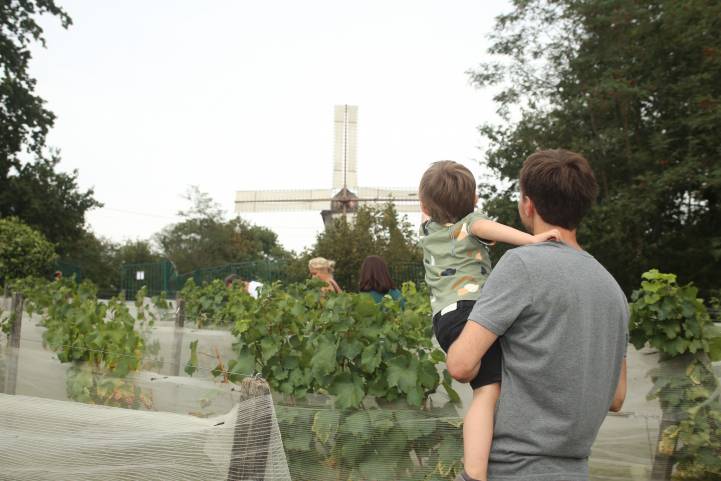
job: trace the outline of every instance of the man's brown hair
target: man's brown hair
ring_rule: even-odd
[[[598,186],[593,172],[587,160],[579,154],[568,150],[558,149],[539,151],[526,158],[520,172],[520,184],[521,194],[530,198],[534,203],[536,211],[544,221],[552,225],[574,230],[595,201],[598,191]]]
[[[419,197],[432,220],[441,224],[454,223],[474,211],[476,202],[476,184],[472,173],[465,166],[453,161],[445,160],[433,163],[422,176],[419,188]]]

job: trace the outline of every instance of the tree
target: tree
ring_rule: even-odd
[[[156,237],[163,254],[174,263],[178,272],[184,273],[203,268],[214,267],[230,263],[258,260],[277,260],[286,259],[289,255],[278,243],[276,234],[267,228],[252,225],[239,217],[228,221],[223,220],[221,207],[206,194],[199,191],[197,187],[192,187],[185,197],[192,204],[189,210],[179,212],[183,220],[164,229]]]
[[[79,268],[81,277],[93,282],[101,293],[114,295],[119,291],[120,267],[116,260],[117,250],[117,245],[109,239],[96,236],[93,232],[85,230],[68,246],[65,253],[65,260]]]
[[[410,223],[405,219],[400,219],[394,205],[391,203],[382,208],[360,207],[357,212],[354,221],[348,222],[345,217],[337,218],[331,227],[319,234],[313,248],[299,258],[307,278],[307,260],[318,255],[336,261],[335,277],[343,288],[349,290],[357,289],[360,266],[367,255],[381,255],[391,267],[392,274],[396,267],[404,267],[409,264],[420,265],[423,259]]]
[[[56,172],[55,168],[60,160],[58,154],[54,153],[50,159],[39,158],[33,162],[27,163],[19,167],[16,175],[9,176],[5,181],[6,189],[0,192],[0,216],[17,216],[29,225],[41,231],[49,240],[57,245],[59,254],[65,256],[72,247],[72,243],[85,235],[85,212],[101,204],[94,199],[92,189],[84,192],[80,191],[77,184],[77,170],[70,174]]]
[[[36,81],[30,76],[29,65],[31,58],[30,48],[35,42],[45,46],[42,28],[36,20],[42,16],[57,17],[65,29],[72,23],[70,17],[52,0],[29,0],[20,2],[1,2],[0,7],[0,105],[0,216],[16,216],[39,230],[52,242],[56,243],[60,254],[64,254],[68,247],[68,243],[82,236],[85,211],[100,205],[93,197],[93,189],[81,193],[77,184],[77,170],[70,174],[56,173],[55,169],[60,159],[57,151],[46,153],[46,136],[56,117],[45,107],[45,101],[35,94]],[[28,153],[33,160],[29,162],[22,162],[21,157]]]
[[[501,87],[495,98],[503,122],[499,125],[485,124],[479,130],[491,143],[484,162],[497,179],[480,185],[486,211],[503,222],[516,223],[517,177],[522,161],[536,149],[563,147],[583,153],[591,162],[600,185],[599,201],[579,230],[580,242],[610,270],[628,293],[642,272],[652,267],[671,272],[704,288],[718,286],[721,279],[718,263],[721,258],[721,167],[717,137],[721,126],[721,5],[717,2],[660,0],[643,2],[585,0],[579,1],[515,0],[513,12],[498,17],[489,52],[500,59],[469,72],[478,87]]]
[[[0,7],[0,68],[3,74],[0,80],[0,97],[3,108],[0,112],[0,182],[5,182],[11,167],[19,168],[21,164],[18,154],[24,149],[39,156],[44,152],[46,134],[53,125],[55,117],[45,106],[45,101],[34,93],[36,81],[29,75],[29,63],[31,59],[30,46],[35,43],[45,46],[42,27],[37,23],[37,18],[46,15],[57,17],[65,29],[72,23],[69,16],[52,0],[29,0],[20,2],[1,2]],[[0,183],[0,191],[4,191],[5,185]]]
[[[159,262],[162,258],[162,257],[148,240],[137,240],[133,241],[127,241],[123,244],[116,246],[115,260],[118,265],[136,263],[148,263]]]
[[[16,218],[0,219],[0,280],[5,281],[13,279],[19,279],[29,276],[42,276],[50,273],[57,257],[54,251],[54,246],[38,231],[26,225]]]
[[[79,268],[83,279],[91,280],[98,288],[102,295],[115,295],[120,289],[120,272],[122,264],[141,263],[151,263],[160,261],[162,257],[148,240],[142,240],[126,241],[122,244],[116,243],[107,238],[96,236],[92,231],[84,231],[81,236],[70,244],[65,254],[65,260]]]

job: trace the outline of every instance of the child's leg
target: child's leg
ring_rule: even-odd
[[[469,477],[482,481],[487,481],[487,471],[493,433],[493,426],[495,406],[500,393],[500,383],[493,383],[474,389],[472,402],[464,419],[463,429],[464,447],[464,468]]]

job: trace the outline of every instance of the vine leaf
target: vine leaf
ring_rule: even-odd
[[[313,356],[311,360],[311,364],[313,372],[317,377],[330,374],[335,371],[337,365],[336,361],[337,345],[326,337],[321,337],[319,341],[316,353]]]
[[[363,388],[363,380],[358,376],[347,373],[343,373],[337,377],[330,389],[330,393],[336,395],[335,406],[341,409],[356,407],[360,405],[365,395]]]
[[[437,420],[431,417],[425,416],[420,412],[408,410],[410,411],[399,411],[395,413],[398,427],[403,431],[407,439],[411,441],[431,435],[435,430],[437,426]]]
[[[444,475],[448,475],[455,465],[459,463],[462,456],[463,450],[462,442],[459,437],[448,434],[445,434],[439,447],[438,452],[439,455],[438,464],[439,471]]]
[[[382,360],[380,352],[374,344],[370,344],[363,349],[361,359],[361,366],[364,372],[371,373],[375,371],[380,365]]]
[[[343,356],[349,360],[352,360],[362,352],[363,346],[361,342],[357,340],[353,339],[348,341],[341,342],[340,348],[340,352]]]
[[[709,345],[708,353],[710,358],[712,362],[716,362],[721,361],[721,327],[715,326],[710,326],[706,328],[706,333],[708,337],[708,347]]]
[[[337,432],[340,419],[340,413],[335,410],[320,410],[315,414],[311,430],[315,433],[316,437],[321,443],[326,444],[333,435],[334,437]]]
[[[371,422],[367,411],[361,410],[346,417],[339,430],[344,433],[351,434],[360,440],[364,441],[369,439],[371,434]]]

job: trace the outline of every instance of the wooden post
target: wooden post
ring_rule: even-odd
[[[662,451],[662,442],[664,438],[664,431],[673,426],[678,424],[683,417],[681,408],[662,404],[662,417],[660,422],[656,448],[651,471],[651,481],[667,481],[671,480],[676,459],[675,455],[678,445],[678,435],[671,440],[667,439]],[[686,372],[689,365],[695,361],[698,355],[687,353],[677,357],[660,361],[657,368],[650,372],[651,381],[655,384],[660,379],[665,379],[672,381],[686,380],[688,376]],[[668,394],[669,387],[667,386],[655,396],[663,402],[663,396]],[[670,447],[669,441],[673,443]]]
[[[240,404],[235,426],[233,444],[231,450],[231,459],[228,474],[227,481],[245,481],[249,480],[262,481],[266,479],[266,466],[273,426],[273,410],[269,387],[265,380],[258,378],[247,378],[242,381],[240,388]]]
[[[177,298],[177,304],[175,324],[176,328],[183,328],[185,320],[185,304],[183,298]]]
[[[9,348],[7,359],[7,366],[4,390],[5,394],[16,394],[16,389],[19,355],[19,351],[21,332],[23,308],[24,301],[21,293],[14,293],[12,300],[10,318]]]
[[[22,320],[24,299],[21,293],[15,293],[12,300],[10,318],[9,347],[19,348],[20,344],[21,329],[22,325]]]
[[[675,461],[673,454],[660,453],[659,448],[665,429],[677,423],[667,412],[664,412],[662,418],[659,428],[659,433],[657,443],[656,451],[653,462],[651,475],[650,479],[653,481],[670,481]],[[675,452],[677,443],[677,439],[674,439],[673,452]]]
[[[180,376],[183,371],[183,366],[181,365],[182,353],[182,347],[184,335],[183,331],[185,319],[185,304],[182,298],[178,297],[177,302],[174,337],[175,342],[174,359],[175,366],[174,371],[174,376]]]

